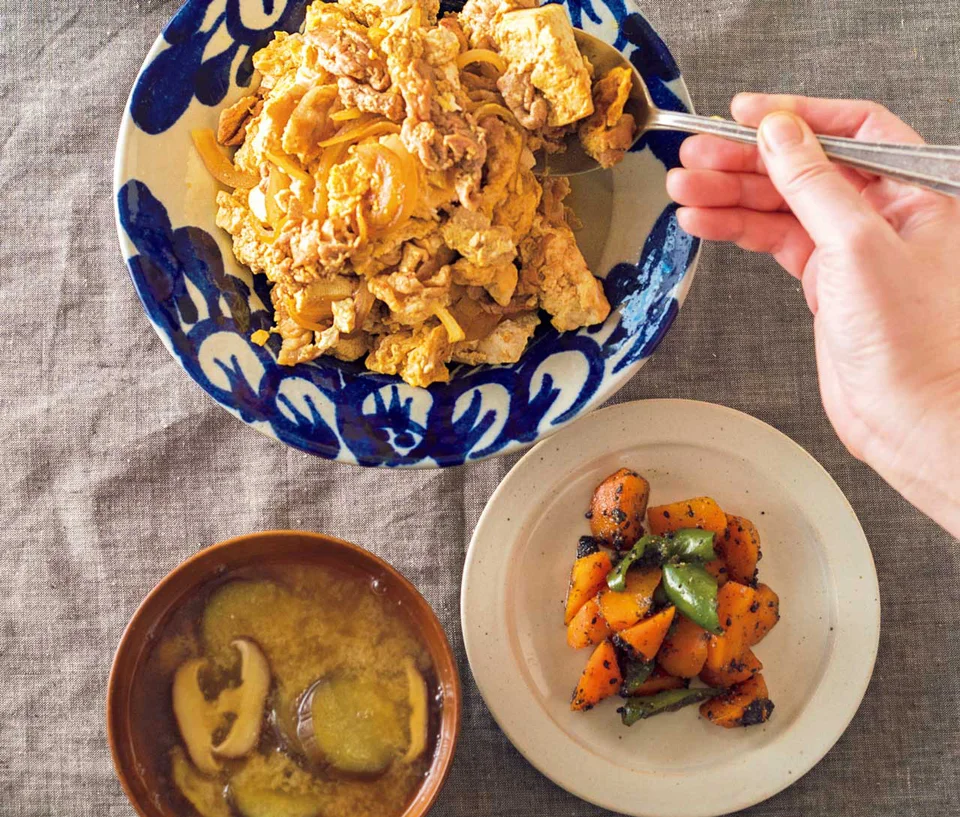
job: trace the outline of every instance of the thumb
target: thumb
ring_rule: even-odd
[[[818,247],[845,245],[849,239],[867,229],[879,226],[882,220],[829,160],[807,123],[792,113],[783,111],[769,114],[763,119],[758,130],[759,150],[771,180]]]

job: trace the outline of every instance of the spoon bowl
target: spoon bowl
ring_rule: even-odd
[[[623,111],[633,116],[637,125],[631,149],[645,132],[654,106],[646,84],[634,65],[619,51],[611,45],[580,29],[574,28],[574,35],[578,48],[594,68],[596,75],[601,76],[616,67],[628,67],[632,74],[632,85],[630,94]],[[565,139],[565,150],[558,153],[541,155],[533,171],[539,175],[574,176],[600,169],[599,163],[585,151],[575,131]]]
[[[960,147],[870,142],[842,137],[817,135],[827,156],[835,161],[871,174],[884,176],[954,196],[960,196]],[[631,149],[644,134],[653,130],[671,130],[690,133],[710,134],[747,144],[757,145],[757,130],[722,118],[658,109],[643,78],[626,56],[609,44],[576,28],[573,35],[581,52],[601,75],[615,67],[629,67],[633,79],[631,93],[623,110],[634,117],[636,128]],[[533,170],[540,175],[572,176],[600,169],[600,164],[586,153],[575,132],[567,137],[565,151],[541,158]]]

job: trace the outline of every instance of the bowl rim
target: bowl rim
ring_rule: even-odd
[[[387,459],[371,463],[357,463],[344,453],[343,447],[334,455],[308,449],[294,442],[282,439],[275,433],[269,423],[250,422],[241,417],[236,407],[223,402],[194,379],[176,352],[170,340],[151,319],[142,295],[134,282],[130,259],[133,246],[122,225],[118,193],[125,182],[136,177],[125,170],[130,160],[128,140],[137,127],[129,111],[134,93],[144,71],[157,55],[167,47],[165,28],[160,31],[148,50],[134,78],[121,114],[112,168],[112,192],[114,220],[124,265],[149,324],[167,351],[192,382],[217,406],[270,439],[317,457],[360,467],[423,470],[452,467],[526,451],[534,445],[567,427],[571,423],[596,411],[615,395],[639,372],[659,346],[683,307],[690,290],[702,256],[703,242],[695,238],[693,254],[683,275],[671,294],[677,303],[677,308],[648,356],[631,363],[619,371],[609,373],[594,393],[574,416],[537,430],[532,439],[511,439],[496,450],[479,457],[468,456],[464,459],[438,460],[428,456],[410,464]],[[626,0],[626,14],[640,16],[660,40],[677,69],[677,77],[671,81],[679,98],[691,114],[696,112],[689,89],[672,52],[649,21],[637,0]],[[573,0],[562,0],[565,6]]]
[[[162,812],[147,805],[131,783],[134,774],[128,766],[134,757],[123,747],[131,732],[127,704],[137,669],[151,640],[139,638],[141,629],[151,634],[178,601],[216,574],[218,559],[243,546],[263,546],[282,540],[290,546],[300,544],[302,552],[312,551],[311,557],[331,549],[349,554],[364,569],[386,573],[401,596],[410,598],[428,626],[418,628],[418,633],[431,655],[444,696],[438,735],[433,759],[421,784],[399,817],[423,817],[435,804],[448,778],[456,752],[462,718],[462,687],[456,657],[444,629],[432,607],[412,583],[398,569],[381,557],[358,545],[328,534],[288,529],[277,529],[246,533],[206,546],[177,564],[144,597],[124,627],[111,663],[105,701],[105,730],[115,774],[134,811],[141,817],[158,817]],[[177,589],[178,579],[200,566],[199,580],[190,580],[186,589]],[[171,593],[169,603],[163,602],[165,593]],[[296,555],[284,552],[280,559]],[[124,679],[124,669],[130,665]]]

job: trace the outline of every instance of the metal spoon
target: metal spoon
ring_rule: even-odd
[[[828,156],[839,162],[868,172],[925,187],[955,196],[960,196],[960,148],[952,146],[914,145],[869,142],[832,136],[817,136]],[[644,80],[629,60],[609,44],[575,28],[575,38],[582,53],[590,60],[599,75],[617,66],[627,66],[632,70],[633,86],[625,111],[634,116],[637,126],[635,142],[648,131],[665,130],[711,134],[747,144],[757,144],[757,130],[727,120],[658,109],[655,105]],[[586,154],[574,132],[568,139],[566,152],[546,156],[534,171],[544,175],[575,175],[599,169],[599,164]]]

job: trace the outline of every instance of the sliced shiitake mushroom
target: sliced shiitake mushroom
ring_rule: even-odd
[[[265,704],[270,685],[270,670],[268,662],[259,647],[248,639],[237,639],[232,644],[241,654],[241,678],[239,686],[224,690],[218,698],[216,704],[219,711],[234,713],[236,717],[224,739],[212,749],[216,755],[228,758],[239,758],[251,751],[258,742]]]
[[[174,714],[183,740],[192,762],[200,772],[206,775],[216,775],[222,766],[213,753],[212,735],[221,719],[215,702],[208,701],[204,695],[200,683],[200,674],[207,664],[206,659],[196,658],[184,662],[178,669],[174,677],[172,694]]]
[[[201,817],[230,817],[231,813],[224,796],[224,785],[218,781],[199,774],[187,758],[182,749],[178,746],[171,751],[171,776],[175,786],[191,804]]]
[[[241,656],[241,678],[239,686],[223,690],[215,700],[208,700],[202,690],[200,676],[207,666],[206,659],[196,658],[187,661],[178,668],[173,681],[173,709],[178,726],[189,756],[199,771],[207,775],[217,774],[222,767],[218,757],[241,758],[255,747],[259,738],[265,702],[270,684],[270,672],[267,660],[257,645],[248,639],[236,639],[231,643]],[[223,724],[227,715],[235,716],[225,736],[217,745],[213,743],[214,733]]]
[[[410,708],[409,730],[410,734],[410,741],[406,752],[403,757],[404,761],[409,763],[415,760],[423,753],[426,748],[428,736],[428,720],[429,714],[427,686],[413,659],[408,657],[405,661],[405,669],[407,677]]]

